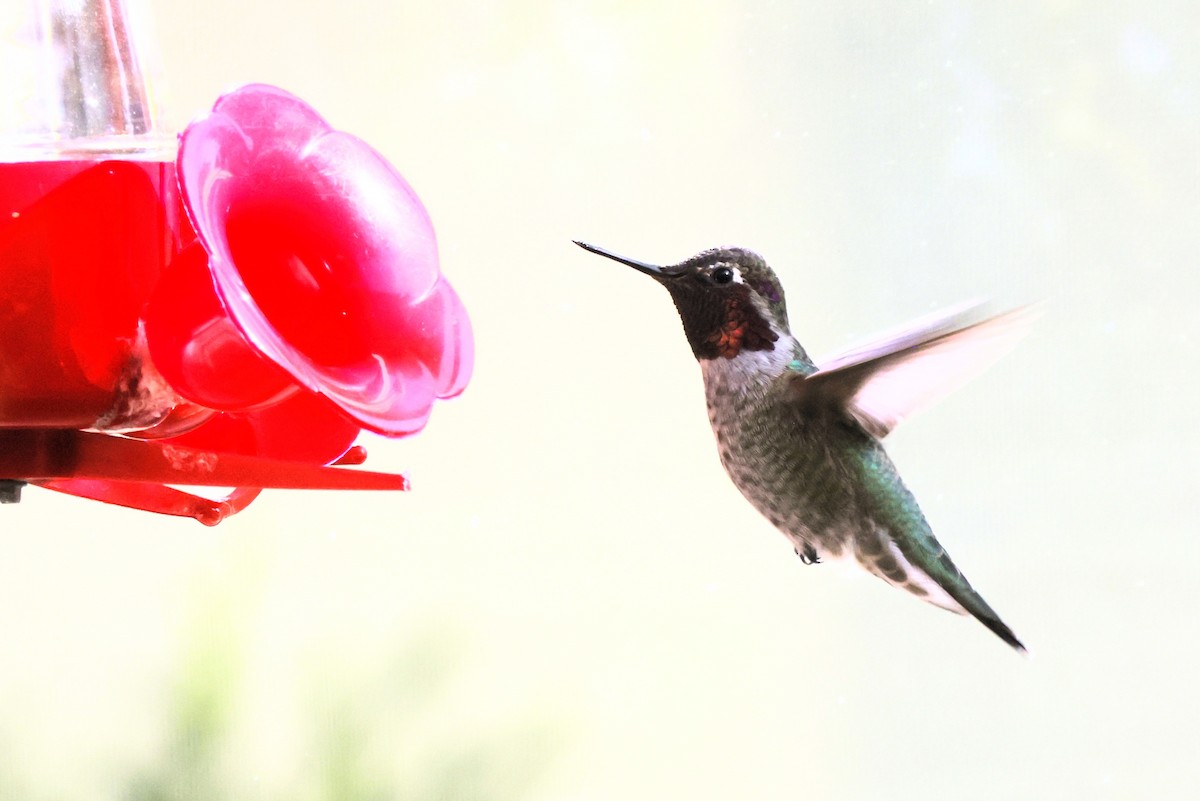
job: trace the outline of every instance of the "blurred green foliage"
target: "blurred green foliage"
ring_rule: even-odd
[[[551,764],[560,747],[560,727],[539,718],[536,712],[497,724],[469,718],[459,727],[456,686],[464,656],[453,625],[430,626],[393,647],[383,665],[354,664],[331,642],[317,642],[312,658],[294,668],[302,678],[300,691],[290,701],[292,717],[278,723],[293,752],[285,762],[293,767],[282,780],[260,781],[257,746],[249,748],[243,719],[253,704],[247,679],[253,661],[247,632],[258,602],[242,578],[231,585],[206,588],[196,596],[195,612],[180,634],[184,644],[179,667],[167,694],[159,744],[144,764],[112,766],[108,791],[96,795],[130,801],[223,801],[227,799],[287,799],[291,801],[447,801],[461,799],[506,801],[525,797]],[[0,752],[0,801],[52,798]],[[121,736],[121,721],[112,721],[114,736]]]

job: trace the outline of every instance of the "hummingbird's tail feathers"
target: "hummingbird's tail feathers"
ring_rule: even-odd
[[[938,561],[938,568],[949,567],[942,575],[932,577],[962,608],[1010,646],[1022,653],[1026,653],[1027,649],[1014,633],[966,579],[943,550],[942,557]],[[944,570],[935,570],[940,574]]]
[[[1022,653],[1026,653],[1027,649],[1010,628],[1000,619],[998,615],[950,561],[947,555],[944,563],[949,563],[953,571],[953,578],[943,583],[942,587],[948,595],[954,599],[959,607],[976,619],[1010,646]]]
[[[818,402],[844,410],[871,434],[882,439],[903,420],[934,404],[979,374],[1014,347],[1027,332],[1037,315],[1035,306],[1025,306],[991,317],[983,317],[983,307],[973,302],[942,311],[820,363],[816,373],[794,379],[797,394],[804,403]]]
[[[967,611],[992,632],[1017,651],[1023,654],[1028,653],[1027,649],[1011,629],[1001,620],[997,614],[969,584],[964,577],[961,588],[956,588],[952,593]]]
[[[885,534],[878,532],[874,543],[865,542],[861,539],[856,543],[855,556],[868,571],[891,585],[904,590],[937,607],[962,615],[969,614],[967,609],[925,571],[908,560],[895,542]]]
[[[1018,652],[1022,654],[1028,654],[1028,650],[1024,644],[1019,640],[1011,629],[993,613],[990,617],[986,617],[976,614],[975,616],[979,621],[1011,647]]]
[[[927,602],[957,614],[971,615],[1018,652],[1026,653],[1027,649],[965,578],[942,548],[933,541],[939,552],[930,562],[930,570],[919,567],[905,555],[898,543],[880,531],[877,541],[872,543],[871,538],[861,539],[856,543],[855,554],[859,562],[870,572],[892,585],[905,590]]]

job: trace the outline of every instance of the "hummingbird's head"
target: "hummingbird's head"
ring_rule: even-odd
[[[697,359],[733,359],[743,351],[772,351],[780,337],[789,332],[783,289],[774,272],[758,254],[739,248],[722,248],[707,250],[677,265],[663,267],[632,260],[594,246],[576,241],[580,247],[632,267],[654,278],[669,291],[680,315],[688,340]]]

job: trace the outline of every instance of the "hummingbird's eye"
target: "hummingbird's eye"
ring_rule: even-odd
[[[719,267],[711,272],[711,280],[716,284],[727,284],[733,281],[735,275],[733,270],[727,267]]]

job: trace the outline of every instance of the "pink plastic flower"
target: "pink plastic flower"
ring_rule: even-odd
[[[352,135],[332,129],[311,107],[287,92],[265,85],[248,85],[220,98],[211,112],[192,123],[183,134],[177,164],[187,212],[205,250],[219,301],[239,332],[262,357],[281,368],[296,383],[329,399],[361,426],[389,436],[411,433],[424,426],[434,399],[456,396],[468,382],[473,362],[472,332],[465,310],[449,283],[440,275],[434,233],[426,209],[400,174],[376,150]],[[164,375],[189,372],[188,353],[181,353],[179,363],[164,365]],[[236,370],[222,379],[237,385]],[[236,398],[236,385],[220,391]]]

